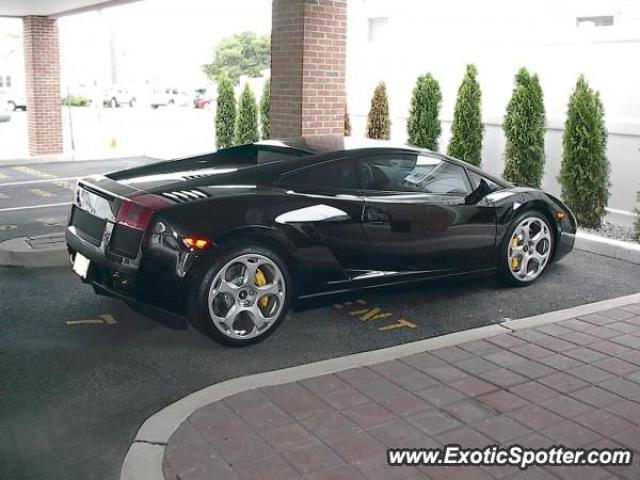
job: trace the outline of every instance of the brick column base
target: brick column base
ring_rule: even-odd
[[[346,0],[273,0],[272,18],[271,67],[271,134],[272,138],[329,134],[343,134],[344,126],[346,42]]]
[[[45,17],[29,16],[23,18],[24,45],[26,77],[26,89],[28,124],[29,149],[30,155],[44,155],[59,154],[63,152],[61,107],[60,88],[60,70],[58,32],[56,20]]]

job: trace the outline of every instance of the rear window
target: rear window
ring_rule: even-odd
[[[267,145],[263,145],[247,144],[223,149],[213,154],[207,155],[207,160],[214,162],[222,162],[235,164],[256,165],[271,163],[277,161],[298,158],[308,156],[309,153],[291,148],[286,148]]]

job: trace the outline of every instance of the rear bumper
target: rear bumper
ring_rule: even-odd
[[[71,261],[75,258],[76,253],[80,253],[91,261],[86,279],[79,277],[84,283],[91,284],[97,293],[119,298],[129,301],[146,305],[180,315],[185,313],[187,295],[189,290],[187,279],[179,277],[173,273],[166,262],[158,262],[157,256],[151,255],[152,259],[147,266],[143,260],[142,252],[137,260],[131,260],[111,253],[103,243],[99,247],[82,238],[82,234],[76,230],[72,225],[66,229],[65,237]]]

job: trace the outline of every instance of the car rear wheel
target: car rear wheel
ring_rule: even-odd
[[[118,103],[116,98],[112,98],[109,104],[111,108],[116,108],[118,107]]]
[[[291,280],[285,264],[277,254],[269,249],[256,245],[249,245],[229,250],[218,258],[205,274],[197,295],[195,309],[196,321],[212,338],[221,343],[233,346],[245,346],[264,340],[280,325],[286,315],[290,303],[291,291]]]
[[[527,285],[536,281],[548,266],[551,261],[554,246],[553,231],[547,219],[540,213],[533,211],[522,213],[512,224],[504,238],[499,257],[499,270],[503,279],[514,285]]]

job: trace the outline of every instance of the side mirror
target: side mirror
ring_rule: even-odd
[[[476,204],[483,198],[490,193],[492,190],[489,184],[483,179],[481,179],[479,184],[477,188],[471,193],[465,197],[465,204],[472,205]]]

